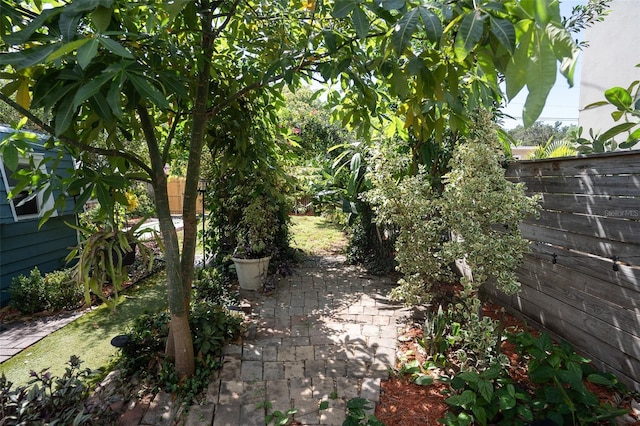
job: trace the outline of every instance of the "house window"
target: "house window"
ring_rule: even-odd
[[[43,213],[53,207],[53,201],[50,196],[46,201],[43,198],[42,191],[30,194],[28,190],[24,190],[13,197],[10,201],[11,208],[15,221],[37,218]],[[29,159],[20,159],[18,165],[17,169],[13,172],[7,169],[1,157],[0,159],[2,175],[7,193],[13,189],[18,182],[12,175],[22,170],[30,169]],[[43,158],[43,154],[31,154],[37,165]],[[54,216],[57,214],[54,212]]]

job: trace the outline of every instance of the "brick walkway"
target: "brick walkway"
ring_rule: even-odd
[[[186,425],[265,425],[265,415],[277,410],[284,412],[292,408],[297,409],[295,420],[305,425],[342,425],[346,415],[346,402],[353,397],[361,397],[377,403],[380,393],[380,381],[388,377],[388,368],[394,365],[398,322],[407,312],[399,306],[388,301],[385,295],[392,287],[390,280],[366,275],[360,269],[344,265],[341,258],[325,258],[309,262],[303,267],[297,269],[292,277],[280,282],[274,294],[267,296],[251,292],[242,295],[252,303],[254,326],[243,344],[226,347],[223,358],[224,365],[209,387],[206,405],[191,406]],[[329,409],[318,410],[321,401],[328,401]]]

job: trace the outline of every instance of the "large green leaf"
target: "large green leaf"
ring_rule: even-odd
[[[46,58],[46,62],[49,62],[59,58],[72,52],[78,49],[89,41],[89,39],[80,39],[67,43],[63,44],[63,45],[52,53]]]
[[[639,123],[629,122],[625,122],[627,123],[622,123],[611,128],[606,131],[600,135],[600,140],[605,141],[611,139],[619,134],[629,130],[637,125]]]
[[[17,147],[13,143],[2,144],[2,159],[4,163],[8,170],[13,171],[17,169],[19,162],[19,153]]]
[[[73,98],[70,96],[62,99],[62,101],[58,104],[55,119],[55,128],[54,128],[56,136],[58,136],[65,132],[70,126],[74,115],[75,115],[76,109],[73,102]]]
[[[392,35],[393,48],[398,55],[402,54],[410,42],[412,36],[416,30],[420,17],[420,8],[414,8],[406,13],[399,21]]]
[[[70,14],[65,11],[60,15],[59,24],[58,22],[60,32],[64,40],[69,41],[75,38],[81,17],[81,15],[77,14]]]
[[[506,86],[506,93],[509,100],[511,100],[525,87],[527,80],[527,70],[529,66],[530,57],[529,52],[534,31],[534,27],[529,20],[521,23],[521,29],[524,30],[520,38],[519,44],[516,47],[515,52],[507,67],[505,74]]]
[[[91,19],[99,34],[107,31],[109,25],[111,20],[111,16],[112,12],[110,8],[101,6],[98,6],[91,14]],[[173,2],[176,3],[181,3],[179,2]]]
[[[509,20],[496,18],[490,15],[489,14],[490,24],[490,28],[491,32],[498,40],[510,53],[514,52],[516,42],[516,38],[515,29],[513,25]]]
[[[134,59],[134,56],[124,47],[116,41],[108,38],[101,37],[98,38],[100,45],[101,45],[108,50],[117,55],[129,59]]]
[[[621,110],[626,110],[630,109],[633,102],[633,99],[628,91],[621,87],[614,87],[605,91],[605,98],[613,105],[617,108]]]
[[[355,8],[356,10],[356,5],[355,1],[351,0],[338,0],[335,4],[332,12],[332,16],[338,19],[342,19],[349,15]]]
[[[555,56],[546,36],[544,33],[535,33],[532,54],[527,72],[527,86],[529,93],[527,97],[523,111],[523,121],[526,127],[532,125],[537,119],[540,116],[548,95],[556,80],[557,69]]]
[[[434,13],[430,11],[427,7],[423,6],[418,7],[427,37],[434,42],[438,42],[442,36],[443,30],[442,24],[438,16]]]
[[[402,8],[405,4],[405,0],[381,0],[380,3],[385,10],[398,10]]]
[[[82,69],[86,69],[89,64],[94,57],[97,53],[99,44],[98,40],[94,39],[90,39],[89,41],[78,49],[77,55],[77,59],[78,63]]]
[[[102,87],[111,79],[113,78],[114,74],[110,72],[106,72],[93,79],[83,86],[78,90],[73,98],[73,102],[74,108],[78,107],[85,101],[99,92]]]
[[[474,10],[465,15],[461,23],[457,33],[454,48],[456,58],[460,61],[464,60],[478,43],[482,37],[483,33],[484,22],[487,17],[478,10]]]
[[[357,36],[362,39],[366,38],[368,34],[370,26],[369,20],[365,12],[360,8],[358,7],[353,10],[351,18],[356,32]]]
[[[127,77],[131,82],[134,86],[136,90],[143,98],[148,99],[157,106],[162,109],[165,109],[169,107],[169,103],[165,96],[157,89],[154,85],[150,84],[144,76],[140,76],[132,73],[128,73]]]

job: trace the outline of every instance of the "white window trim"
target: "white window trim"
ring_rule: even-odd
[[[15,223],[16,222],[36,219],[42,217],[48,211],[54,207],[54,202],[51,195],[44,200],[44,188],[37,193],[37,198],[38,214],[17,215],[13,199],[8,200]],[[33,158],[35,163],[39,165],[40,170],[44,173],[47,172],[46,167],[42,162],[44,155],[40,153],[30,153],[28,157],[21,157],[19,160],[19,164],[29,164],[30,158]],[[8,180],[8,176],[6,175],[9,171],[5,169],[3,157],[0,154],[0,169],[6,192],[9,193],[12,188],[9,185]],[[57,210],[52,213],[51,217],[54,217],[58,215]]]

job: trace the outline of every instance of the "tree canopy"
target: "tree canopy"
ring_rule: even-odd
[[[252,137],[236,137],[256,115],[246,112],[259,104],[261,120],[273,120],[272,105],[285,85],[294,90],[303,78],[334,82],[340,88],[329,93],[328,100],[339,105],[341,124],[365,131],[387,119],[386,134],[410,130],[417,138],[441,140],[446,129],[464,130],[468,122],[468,110],[497,107],[502,97],[498,83],[505,79],[508,100],[526,87],[529,92],[523,113],[526,125],[535,121],[553,84],[558,66],[571,84],[577,49],[561,19],[558,0],[481,0],[416,2],[403,0],[318,2],[311,0],[272,1],[252,0],[129,2],[124,0],[16,1],[2,0],[0,21],[2,78],[7,81],[0,93],[0,100],[7,102],[71,149],[80,160],[87,155],[101,155],[107,167],[96,173],[81,167],[67,184],[67,192],[78,196],[80,203],[94,195],[104,204],[117,202],[119,191],[135,178],[152,183],[166,253],[172,334],[167,345],[181,376],[193,373],[193,354],[187,319],[196,243],[196,194],[204,144],[231,143],[236,156],[251,152]],[[169,212],[164,169],[178,134],[189,135],[179,141],[187,159],[184,205],[185,240],[180,252]],[[142,140],[148,154],[142,156],[128,140]],[[17,155],[18,148],[5,143],[0,145],[3,155]]]

